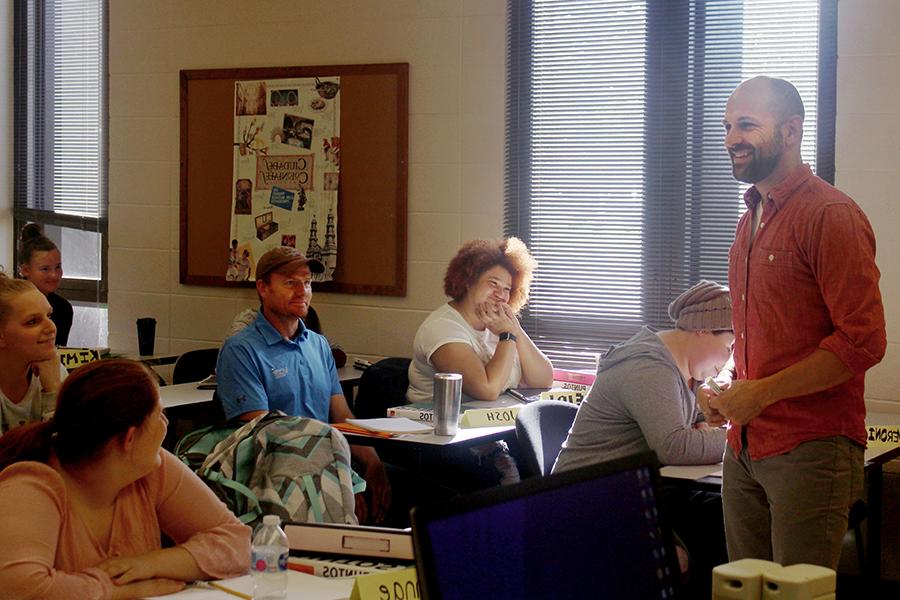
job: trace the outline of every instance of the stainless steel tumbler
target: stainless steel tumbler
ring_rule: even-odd
[[[460,409],[462,388],[462,375],[455,373],[436,373],[434,376],[433,397],[434,421],[434,431],[436,435],[452,436],[457,434]]]

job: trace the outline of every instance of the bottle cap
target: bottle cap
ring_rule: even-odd
[[[263,525],[273,525],[278,526],[281,522],[280,516],[268,514],[263,517]]]

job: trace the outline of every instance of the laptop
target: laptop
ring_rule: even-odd
[[[467,600],[485,598],[528,600],[533,599],[670,600],[677,597],[680,575],[670,530],[658,506],[658,464],[652,452],[484,491],[412,510],[413,539],[419,580],[425,600]]]

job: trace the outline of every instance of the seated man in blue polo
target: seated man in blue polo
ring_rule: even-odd
[[[277,247],[263,254],[257,265],[255,285],[262,305],[256,320],[226,340],[220,352],[216,369],[219,395],[227,418],[251,419],[270,410],[280,410],[289,415],[309,417],[328,423],[342,422],[353,417],[341,388],[329,343],[323,336],[307,329],[302,320],[307,314],[312,294],[311,287],[312,273],[323,273],[324,265],[316,259],[308,259],[293,247]],[[381,523],[391,503],[391,490],[383,463],[371,447],[353,445],[350,450],[355,461],[362,464],[371,502],[370,510],[358,495],[357,515],[362,523],[369,516],[372,522]]]

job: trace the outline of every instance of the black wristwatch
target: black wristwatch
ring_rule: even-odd
[[[513,334],[509,332],[503,332],[497,337],[499,337],[499,341],[510,341],[515,342],[517,337]]]

